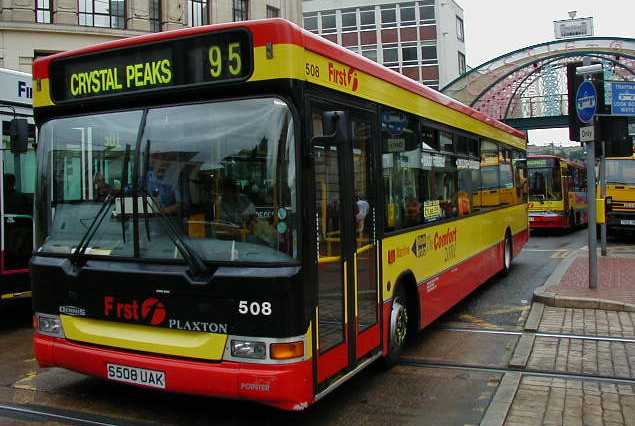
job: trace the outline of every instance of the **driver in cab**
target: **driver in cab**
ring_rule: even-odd
[[[240,192],[237,185],[233,180],[226,178],[222,184],[222,194],[220,200],[220,220],[241,227],[245,225],[249,229],[250,222],[254,220],[256,216],[256,210],[254,205],[248,197]]]

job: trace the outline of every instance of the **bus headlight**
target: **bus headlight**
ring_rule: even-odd
[[[64,333],[60,317],[59,316],[39,313],[35,313],[35,321],[36,331],[43,334],[55,337],[64,338]]]
[[[231,340],[231,355],[235,357],[247,358],[256,359],[265,359],[266,355],[266,345],[264,342],[252,341],[235,340]]]

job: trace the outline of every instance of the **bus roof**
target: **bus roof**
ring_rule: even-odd
[[[208,25],[155,33],[107,42],[75,50],[63,52],[37,59],[33,65],[33,78],[37,80],[48,79],[52,62],[60,59],[146,44],[158,42],[223,30],[238,28],[247,28],[252,34],[254,48],[274,44],[290,44],[295,45],[360,71],[468,116],[515,137],[526,140],[526,134],[436,91],[364,57],[303,29],[287,20],[276,18],[272,19]]]

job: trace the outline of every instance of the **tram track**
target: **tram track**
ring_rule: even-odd
[[[500,374],[511,373],[520,373],[529,376],[557,378],[573,380],[598,381],[615,384],[620,384],[635,385],[635,379],[631,378],[618,378],[609,376],[597,375],[592,375],[564,372],[556,372],[545,370],[524,369],[511,367],[498,367],[484,366],[473,364],[469,364],[437,362],[430,362],[412,358],[402,357],[399,362],[400,365],[419,368],[438,369],[447,369]]]
[[[605,341],[628,343],[635,343],[635,337],[623,337],[599,335],[581,335],[562,333],[556,333],[536,332],[506,329],[480,329],[449,327],[440,327],[433,329],[439,331],[458,332],[469,333],[488,334],[511,335],[520,336],[527,333],[533,334],[537,337],[545,337],[564,338],[584,340]]]
[[[74,425],[89,426],[132,426],[141,425],[145,423],[132,422],[127,420],[109,418],[101,416],[66,410],[53,409],[44,406],[28,405],[19,405],[0,403],[0,419],[3,417],[20,420],[26,418],[32,418],[45,419]]]

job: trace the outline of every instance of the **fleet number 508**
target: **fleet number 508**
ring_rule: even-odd
[[[254,316],[262,315],[267,316],[271,315],[272,311],[271,304],[270,302],[261,302],[263,303],[256,302],[252,302],[241,300],[238,306],[238,312],[243,315],[250,314]]]

